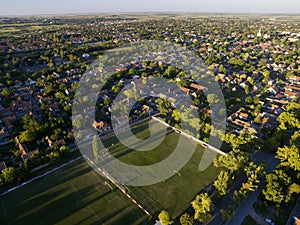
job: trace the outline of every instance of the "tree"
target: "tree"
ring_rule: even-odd
[[[226,68],[221,64],[218,70],[219,73],[225,74],[226,72]]]
[[[173,223],[172,219],[170,217],[169,213],[167,211],[163,210],[162,210],[160,214],[158,216],[159,220],[161,221],[162,225],[169,225]]]
[[[207,100],[209,103],[210,104],[218,104],[220,101],[219,97],[214,93],[211,93],[207,95]]]
[[[52,83],[48,83],[44,86],[44,90],[45,94],[50,95],[54,90]]]
[[[83,119],[79,117],[76,118],[72,120],[72,124],[75,128],[80,129],[81,128],[83,123]]]
[[[192,216],[191,216],[187,213],[183,213],[185,214],[181,215],[180,220],[181,225],[191,225],[193,224],[193,220]]]
[[[272,174],[267,174],[266,177],[266,185],[262,192],[266,199],[267,200],[271,202],[280,204],[281,202],[284,198],[285,197],[284,192],[287,188],[291,182],[291,178],[284,171],[280,169],[276,169]]]
[[[300,121],[299,123],[300,115],[300,103],[292,102],[291,102],[287,105],[286,110],[286,112],[281,113],[279,117],[278,115],[277,121],[281,124],[279,124],[279,129],[282,130],[292,130],[298,128],[299,130],[300,126]]]
[[[16,174],[15,178],[16,176],[15,182],[16,180],[19,184],[20,183],[24,181],[29,178],[30,174],[29,169],[24,166],[22,166],[17,169],[16,170]]]
[[[235,215],[234,207],[233,206],[229,206],[228,208],[224,210],[222,208],[221,210],[222,218],[224,221],[228,221],[234,217]]]
[[[60,156],[64,157],[68,156],[68,155],[70,151],[69,147],[65,145],[64,145],[60,147],[59,152]]]
[[[19,136],[19,139],[21,143],[28,143],[32,142],[36,139],[37,135],[35,131],[33,130],[26,130],[22,132],[21,132]]]
[[[227,171],[223,171],[223,169],[218,176],[217,180],[214,181],[214,185],[220,195],[222,196],[226,194],[228,190],[228,185],[229,175]]]
[[[237,171],[238,172],[247,165],[250,159],[249,158],[249,154],[245,152],[243,152],[239,150],[233,150],[226,156],[221,155],[213,160],[215,161],[213,162],[216,167],[224,167],[228,169],[229,171],[233,172]]]
[[[37,132],[39,132],[42,128],[40,124],[34,119],[29,115],[27,114],[22,117],[22,128],[25,130],[31,130]]]
[[[287,192],[291,195],[295,193],[295,194],[299,194],[300,192],[300,185],[296,183],[293,183],[293,184],[289,186],[289,192]]]
[[[235,190],[233,196],[233,200],[235,204],[235,206],[237,206],[245,199],[246,195],[247,194],[243,191],[237,190]]]
[[[97,161],[100,157],[100,152],[99,154],[100,146],[99,141],[97,136],[95,135],[93,139],[92,145],[93,151],[94,156]]]
[[[232,146],[233,150],[240,150],[245,152],[249,152],[253,151],[258,150],[262,147],[263,143],[261,139],[254,137],[248,132],[244,131],[242,131],[240,135],[238,135],[231,133],[226,134],[223,138],[223,142],[224,141],[230,145]]]
[[[171,103],[168,101],[164,99],[160,99],[160,98],[156,100],[156,102],[158,105],[158,110],[159,110],[161,115],[166,116],[169,112],[171,108]]]
[[[291,138],[290,143],[290,145],[294,145],[298,148],[300,148],[300,131],[295,131]]]
[[[128,98],[137,100],[141,98],[141,97],[138,92],[131,89],[127,89],[129,90],[126,90],[122,93]]]
[[[211,218],[212,214],[212,202],[210,198],[207,193],[203,193],[201,194],[196,196],[196,198],[191,202],[192,206],[195,211],[195,213],[194,218],[198,220],[199,222],[203,222]]]
[[[4,181],[4,183],[8,184],[12,184],[15,181],[16,177],[16,171],[13,167],[9,167],[3,170],[1,175]]]
[[[281,161],[281,165],[284,166],[286,166],[296,171],[300,171],[300,153],[299,148],[298,148],[294,145],[290,145],[292,146],[285,146],[282,148],[278,148],[276,158],[277,158]]]
[[[11,96],[11,92],[9,88],[5,88],[1,91],[1,95],[5,98],[7,98]]]
[[[55,163],[59,161],[60,160],[60,156],[58,151],[54,151],[49,154],[50,163],[54,164]]]

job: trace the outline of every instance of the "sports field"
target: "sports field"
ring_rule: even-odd
[[[129,224],[140,224],[144,221],[148,220],[147,216],[123,194],[117,188],[113,187],[114,191],[111,191],[110,187],[104,184],[104,179],[99,177],[99,175],[93,171],[83,159],[80,160],[58,170],[51,174],[29,184],[4,196],[0,197],[0,225],[48,225],[59,224],[63,225],[86,224],[116,224],[120,225]]]
[[[174,218],[180,214],[189,207],[190,203],[199,192],[206,186],[216,179],[219,172],[220,171],[211,164],[204,172],[199,172],[198,167],[203,154],[204,150],[200,145],[198,145],[193,156],[190,160],[179,172],[179,174],[174,173],[174,176],[163,182],[153,185],[138,187],[129,187],[131,196],[135,198],[141,205],[155,217],[157,217],[158,213],[163,209],[167,210],[172,216]],[[172,152],[177,144],[181,135],[173,131],[168,133],[162,143],[157,147],[150,151],[144,152],[136,151],[129,149],[117,140],[115,136],[103,140],[103,143],[110,149],[110,153],[120,160],[127,163],[135,165],[150,165],[161,161],[169,156]],[[132,132],[139,138],[144,139],[150,135],[148,128],[148,122],[146,122],[132,128]],[[191,140],[185,137],[186,145],[187,149]]]
[[[173,218],[179,215],[189,207],[190,203],[199,192],[216,178],[219,171],[211,165],[205,172],[198,172],[198,166],[203,154],[204,149],[198,146],[191,160],[187,163],[183,169],[174,174],[174,176],[160,183],[154,185],[139,187],[128,187],[131,197],[154,217],[150,220],[145,213],[114,185],[102,177],[96,172],[82,159],[71,164],[4,196],[0,197],[0,225],[21,225],[28,224],[35,225],[60,224],[64,225],[83,224],[111,224],[115,225],[148,224],[154,224],[155,220],[159,212],[163,209],[167,210]],[[167,157],[174,149],[178,141],[180,134],[173,132],[169,132],[162,143],[153,150],[146,152],[136,152],[122,145],[114,136],[102,140],[110,148],[110,152],[120,160],[129,163],[139,165],[149,165],[158,162]],[[149,136],[148,123],[146,122],[132,128],[132,131],[137,137],[146,139]],[[189,144],[190,140],[186,138],[186,147]],[[105,180],[110,184],[105,185]]]

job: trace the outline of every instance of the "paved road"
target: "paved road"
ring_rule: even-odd
[[[249,194],[245,201],[239,205],[235,212],[235,217],[230,220],[226,225],[238,225],[242,224],[242,223],[245,218],[249,213],[261,192],[262,188],[264,187],[265,181],[263,180],[259,185],[258,189],[253,193]],[[267,163],[266,172],[270,173],[274,170],[278,163],[278,160],[274,158],[274,154],[269,154],[262,152],[257,152],[253,157],[254,162],[257,163],[264,161]]]
[[[257,199],[264,185],[264,181],[262,181],[259,186],[257,190],[253,193],[250,193],[244,202],[239,205],[235,212],[235,217],[230,220],[230,221],[225,224],[228,225],[240,225],[249,213],[253,205]],[[220,209],[225,209],[232,203],[232,199],[231,198],[234,190],[239,189],[242,183],[245,182],[246,177],[241,176],[237,181],[236,181],[234,186],[230,192],[224,197],[223,198],[219,205],[219,208],[215,209],[214,216],[211,220],[206,223],[206,225],[219,225],[223,223],[224,224],[222,219],[221,216]],[[278,163],[278,160],[275,159],[273,154],[261,152],[256,152],[252,157],[253,161],[257,164],[261,163],[263,161],[267,163],[266,171],[267,173],[271,173]]]

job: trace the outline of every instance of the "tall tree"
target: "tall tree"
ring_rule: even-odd
[[[16,172],[15,168],[11,167],[9,167],[3,170],[1,175],[4,181],[4,183],[9,184],[13,183],[15,181],[16,177]]]
[[[99,141],[97,136],[95,135],[93,139],[92,145],[93,151],[94,156],[97,161],[100,157],[100,152],[99,154],[100,146]]]
[[[208,194],[207,193],[203,193],[201,194],[196,196],[196,198],[191,202],[192,206],[195,211],[195,213],[194,218],[198,220],[199,222],[203,222],[211,218],[212,214],[212,209],[213,207],[212,202]]]
[[[185,214],[181,215],[180,220],[181,225],[192,225],[194,221],[193,220],[192,216],[191,216],[187,213],[183,213]]]
[[[224,221],[228,221],[234,217],[235,216],[235,212],[234,207],[230,206],[226,209],[225,210],[221,210],[222,218]]]
[[[230,172],[240,171],[248,164],[249,160],[249,154],[241,151],[239,150],[233,150],[226,156],[221,155],[214,160],[214,165],[217,167],[223,167],[227,168]]]
[[[276,169],[272,174],[267,174],[266,177],[266,185],[262,192],[266,199],[267,200],[271,202],[280,204],[283,199],[284,201],[285,195],[285,191],[288,187],[291,182],[291,178],[286,174],[286,172],[280,169]]]
[[[278,149],[276,157],[277,158],[281,161],[281,165],[286,166],[296,171],[300,171],[300,150],[294,145],[290,146],[286,146],[282,148],[278,148]]]
[[[158,216],[159,220],[161,221],[162,225],[169,225],[173,223],[173,222],[168,212],[164,210],[162,210],[160,214]]]
[[[222,196],[226,194],[228,190],[228,185],[229,175],[227,171],[221,171],[219,175],[218,176],[217,180],[214,181],[214,185],[220,195]]]

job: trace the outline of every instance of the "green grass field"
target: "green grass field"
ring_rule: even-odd
[[[65,225],[72,224],[111,224],[115,225],[148,224],[154,224],[155,220],[162,209],[167,210],[174,218],[179,215],[190,206],[190,203],[199,192],[216,178],[219,171],[211,165],[205,172],[198,172],[198,166],[204,150],[199,145],[192,158],[180,172],[181,176],[177,174],[165,181],[154,185],[139,187],[129,187],[131,196],[149,212],[153,217],[150,221],[146,214],[110,182],[113,192],[108,185],[104,185],[105,179],[98,174],[82,159],[54,172],[51,174],[31,183],[0,198],[0,225],[21,225],[28,224],[35,225],[60,224]],[[180,135],[174,132],[170,132],[166,136],[163,142],[156,148],[147,152],[138,152],[130,150],[117,141],[115,135],[102,141],[106,144],[104,145],[110,146],[111,155],[112,154],[122,161],[138,165],[148,165],[158,162],[167,157],[173,150],[178,141]],[[147,122],[132,128],[132,132],[139,138],[145,138],[150,135]],[[188,147],[190,140],[186,139]]]
[[[180,176],[176,174],[164,182],[152,185],[140,187],[129,187],[132,196],[148,211],[155,217],[157,216],[162,209],[167,210],[172,216],[174,218],[181,214],[185,210],[189,207],[190,203],[199,192],[206,186],[216,179],[219,172],[220,171],[211,164],[205,172],[199,172],[198,167],[203,154],[204,150],[200,145],[198,145],[193,156],[187,164],[180,170]],[[166,136],[163,142],[157,147],[150,151],[144,152],[136,151],[129,149],[117,140],[115,136],[103,140],[103,143],[110,149],[110,153],[121,161],[131,164],[138,165],[150,165],[161,161],[169,156],[177,145],[180,134],[173,132],[169,132]],[[150,135],[148,128],[148,122],[132,128],[132,132],[139,138],[144,139]],[[189,147],[190,140],[186,138],[186,147]]]
[[[117,224],[121,225],[126,224],[140,224],[148,219],[146,215],[115,187],[113,191],[103,183],[104,179],[99,177],[99,175],[93,171],[83,159],[80,160],[58,170],[51,174],[8,194],[0,198],[0,225],[25,225],[29,224],[34,225],[48,225],[59,224],[63,225],[86,224]]]

